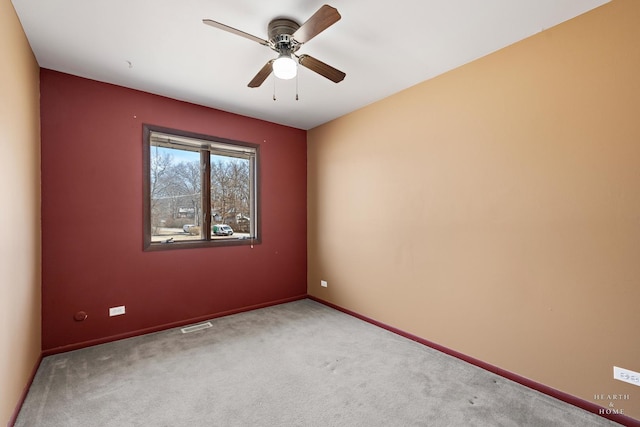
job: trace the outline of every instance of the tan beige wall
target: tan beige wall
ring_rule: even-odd
[[[308,132],[308,293],[499,367],[595,403],[594,394],[629,394],[632,401],[621,405],[629,415],[640,419],[640,388],[612,379],[613,365],[640,371],[640,27],[640,1],[616,0],[601,8]],[[328,280],[328,288],[320,288],[320,279]]]
[[[0,0],[0,127],[0,352],[0,425],[5,425],[9,420],[39,358],[41,346],[41,282],[40,173],[39,74],[39,69],[10,0]]]

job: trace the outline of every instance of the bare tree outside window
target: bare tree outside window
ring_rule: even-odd
[[[211,164],[211,208],[217,222],[226,223],[239,232],[249,232],[250,212],[251,208],[250,199],[250,165],[247,159],[226,159],[222,156],[212,155]]]

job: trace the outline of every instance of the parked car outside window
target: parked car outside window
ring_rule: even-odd
[[[218,236],[229,236],[234,234],[233,230],[229,225],[223,224],[216,224],[214,225],[213,226],[213,233]]]

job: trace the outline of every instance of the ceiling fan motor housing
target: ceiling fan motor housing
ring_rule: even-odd
[[[268,26],[269,41],[273,50],[281,53],[283,52],[292,53],[299,49],[300,45],[292,36],[301,25],[291,19],[283,18],[279,18],[271,21]]]

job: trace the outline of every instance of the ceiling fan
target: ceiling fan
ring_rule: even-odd
[[[341,16],[336,9],[328,5],[323,5],[305,22],[301,25],[292,19],[284,18],[276,18],[269,22],[268,27],[269,40],[265,40],[224,24],[208,19],[203,19],[203,23],[246,38],[252,40],[270,48],[278,53],[278,57],[267,62],[249,83],[248,86],[254,88],[260,86],[272,72],[277,77],[283,79],[291,79],[297,75],[297,63],[336,83],[341,81],[346,77],[345,73],[315,58],[305,54],[298,56],[296,53],[301,46],[341,19]]]

